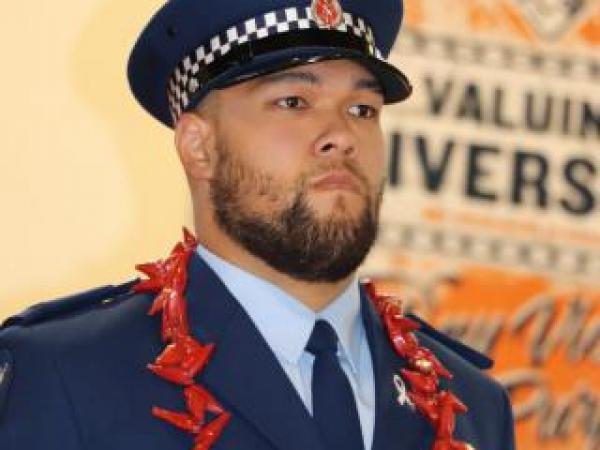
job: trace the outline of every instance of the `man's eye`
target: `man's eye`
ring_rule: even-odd
[[[295,96],[286,97],[278,100],[277,105],[283,108],[290,109],[296,109],[303,108],[307,106],[307,102],[301,98]]]
[[[378,116],[378,110],[374,107],[367,105],[359,104],[361,105],[355,105],[349,108],[349,113],[357,117],[362,118],[374,118]]]

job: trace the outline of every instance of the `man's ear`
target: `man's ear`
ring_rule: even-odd
[[[214,123],[208,119],[199,114],[190,112],[181,114],[175,128],[175,145],[184,169],[190,178],[198,180],[208,180],[212,178],[216,161],[215,144],[215,136]]]

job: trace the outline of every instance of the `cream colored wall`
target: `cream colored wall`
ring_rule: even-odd
[[[102,284],[124,281],[135,275],[134,264],[162,256],[180,235],[180,229],[189,214],[185,181],[172,146],[172,131],[157,124],[138,107],[128,91],[125,69],[128,52],[143,24],[163,1],[159,0],[87,0],[83,2],[54,2],[38,0],[33,7],[29,2],[5,2],[0,19],[0,54],[2,58],[0,81],[1,104],[0,113],[0,205],[1,209],[0,236],[0,319],[32,303]]]

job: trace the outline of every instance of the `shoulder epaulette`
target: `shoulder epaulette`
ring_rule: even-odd
[[[138,280],[134,280],[120,285],[108,285],[89,290],[84,292],[31,306],[21,313],[8,318],[0,325],[0,329],[6,328],[10,326],[29,326],[81,311],[129,293]]]
[[[455,339],[439,331],[420,318],[412,314],[407,314],[407,317],[419,323],[421,327],[420,331],[436,340],[436,341],[440,342],[457,354],[471,363],[480,369],[485,370],[490,369],[494,366],[494,361],[485,355]]]

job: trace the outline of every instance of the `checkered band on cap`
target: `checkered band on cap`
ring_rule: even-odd
[[[383,60],[382,52],[376,47],[373,31],[365,20],[346,12],[343,13],[343,20],[337,28],[331,29],[321,27],[314,17],[311,7],[301,8],[291,7],[284,9],[273,11],[231,27],[224,32],[214,37],[187,56],[178,64],[170,79],[167,93],[171,113],[175,122],[190,104],[190,100],[197,91],[208,81],[206,71],[235,49],[243,45],[275,36],[302,30],[321,29],[343,33],[358,38],[364,42],[364,48],[368,55],[378,59]]]

